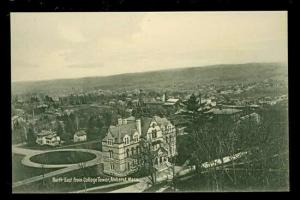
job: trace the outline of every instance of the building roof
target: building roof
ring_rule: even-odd
[[[51,135],[47,135],[46,138],[49,139],[50,139],[57,136],[57,134],[49,134]]]
[[[204,113],[210,113],[218,115],[229,115],[237,113],[243,111],[241,110],[232,108],[228,108],[222,109],[214,108]]]
[[[131,116],[125,119],[128,121],[135,121],[135,117],[133,116]]]
[[[180,99],[171,98],[167,100],[167,102],[174,103],[178,102],[179,100]]]
[[[253,119],[258,119],[259,118],[259,114],[255,113],[251,113],[251,114],[246,115],[240,118],[240,120],[241,120],[244,121],[242,120]]]
[[[74,134],[78,136],[83,136],[88,134],[83,130],[79,130],[81,131],[78,131]]]
[[[172,106],[176,104],[175,102],[166,102],[162,105],[171,106]]]
[[[171,122],[165,118],[162,118],[158,116],[155,116],[153,117],[156,122],[161,126],[166,126],[170,124]]]
[[[125,135],[129,135],[131,137],[133,136],[133,132],[134,134],[137,130],[136,127],[136,123],[134,122],[130,122],[130,123],[114,126],[110,126],[109,131],[113,137],[114,137],[117,143],[121,143]]]
[[[41,132],[36,135],[39,136],[45,136],[54,135],[55,133],[51,131],[47,130],[42,130]]]
[[[136,131],[137,133],[136,121],[133,121],[134,117],[129,117],[131,118],[130,122],[129,120],[127,120],[127,124],[123,124],[114,126],[110,126],[108,131],[112,136],[115,140],[116,143],[122,143],[123,141],[124,136],[127,135],[131,137],[132,140],[133,136],[133,135]],[[154,118],[144,117],[142,117],[141,120],[141,131],[142,136],[145,136],[146,135],[152,121],[153,120],[155,120],[159,126],[165,126],[171,123],[170,122],[170,121],[165,118],[161,118],[157,116],[152,117]],[[106,137],[102,140],[106,140],[107,139],[107,135]]]

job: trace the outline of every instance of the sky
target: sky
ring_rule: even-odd
[[[265,12],[252,12],[126,12],[78,13],[11,13],[11,81],[24,81],[101,76],[176,68],[211,65],[216,64],[232,64],[254,62],[287,62],[287,11]]]

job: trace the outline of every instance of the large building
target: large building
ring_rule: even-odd
[[[136,155],[143,154],[141,146],[141,140],[146,140],[151,146],[151,152],[155,159],[153,160],[154,166],[158,172],[162,171],[168,168],[169,164],[169,159],[176,155],[176,133],[175,126],[170,121],[165,118],[161,118],[157,116],[151,117],[153,118],[132,119],[132,117],[127,119],[118,119],[118,124],[115,126],[110,126],[106,135],[102,141],[102,145],[104,168],[104,173],[116,176],[126,176],[136,171],[139,161]]]

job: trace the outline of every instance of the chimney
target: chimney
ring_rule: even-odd
[[[118,125],[122,125],[122,118],[119,118],[118,121]]]
[[[141,135],[141,121],[142,120],[138,119],[136,121],[136,127],[138,131],[139,135]]]
[[[127,124],[127,119],[123,119],[123,124]]]
[[[164,93],[162,97],[162,101],[165,102],[166,100],[166,94]]]

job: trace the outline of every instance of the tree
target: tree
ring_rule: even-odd
[[[109,127],[111,125],[112,121],[112,113],[107,111],[103,113],[103,117],[104,127]]]
[[[172,159],[171,163],[172,163],[170,167],[172,172],[172,187],[175,192],[176,190],[176,184],[177,174],[175,172],[175,164],[177,159],[177,155],[175,155]],[[168,138],[170,139],[166,141],[167,145],[168,145],[169,151],[170,153],[172,146],[172,138]]]
[[[149,179],[152,185],[155,185],[157,181],[157,170],[154,165],[155,163],[156,156],[152,148],[151,142],[149,141],[145,138],[141,138],[140,143],[140,151],[137,155],[136,153],[136,158],[138,162],[138,171],[142,174],[146,175]]]
[[[63,122],[58,121],[57,123],[56,130],[57,135],[61,137],[61,136],[65,134],[64,126]]]
[[[201,102],[201,95],[198,99],[194,94],[188,100],[185,104],[185,109],[181,114],[187,121],[187,130],[189,133],[187,136],[189,141],[191,142],[189,148],[190,160],[189,164],[195,166],[196,175],[201,176],[207,169],[203,167],[203,163],[222,158],[225,156],[234,152],[231,147],[233,147],[233,141],[235,133],[234,125],[233,121],[229,120],[225,118],[216,118],[205,113],[203,105]],[[220,190],[222,186],[221,187],[222,178],[224,175],[224,173],[217,173],[216,167],[212,167],[210,171],[205,173],[207,182],[211,190]],[[220,160],[223,162],[223,159]]]
[[[36,140],[34,129],[32,124],[30,124],[28,128],[27,135],[27,144],[31,146],[35,144],[35,140]]]

